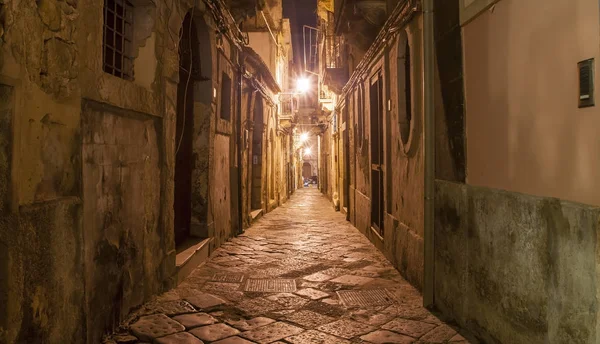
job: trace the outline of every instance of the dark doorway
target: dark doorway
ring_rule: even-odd
[[[308,179],[310,179],[312,176],[312,167],[310,163],[308,162],[304,162],[303,165],[302,171],[302,175],[305,180]]]
[[[370,99],[370,132],[371,136],[370,140],[371,144],[371,220],[373,228],[377,230],[379,234],[383,236],[384,230],[384,212],[383,193],[384,181],[383,177],[384,173],[383,156],[384,158],[383,129],[383,122],[382,118],[383,112],[383,82],[381,72],[371,81],[369,97]]]
[[[193,111],[194,105],[193,93],[194,83],[200,76],[200,63],[199,44],[196,29],[192,17],[188,14],[185,19],[180,33],[181,39],[179,49],[179,81],[177,97],[177,111],[175,145],[176,152],[175,171],[175,193],[174,206],[175,218],[174,222],[175,238],[175,244],[180,246],[190,234],[192,211],[191,200],[192,202],[193,142],[194,115]]]
[[[254,105],[254,124],[252,142],[252,180],[251,203],[252,210],[262,209],[262,183],[263,139],[264,124],[263,101],[261,96],[257,95]]]
[[[269,178],[269,202],[275,201],[276,195],[276,164],[277,160],[276,159],[275,138],[274,133],[272,128],[269,135],[269,151],[268,155],[269,163],[269,171],[270,169]]]
[[[348,107],[346,106],[343,110],[343,119],[344,127],[342,136],[343,150],[343,190],[342,207],[345,208],[346,214],[346,218],[349,219],[349,213],[350,209],[349,205],[350,183],[349,184],[350,172],[349,136],[348,133]],[[346,104],[349,104],[349,100],[346,98]]]

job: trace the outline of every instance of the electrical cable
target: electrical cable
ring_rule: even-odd
[[[188,77],[186,83],[183,104],[183,121],[182,125],[181,134],[176,150],[175,155],[178,153],[182,143],[185,131],[185,127],[187,107],[187,100],[189,84],[192,75],[193,61],[194,58],[192,46],[192,34],[193,18],[193,14],[195,7],[195,3],[190,12],[190,18],[188,34],[189,52],[190,60],[188,73]],[[181,36],[183,38],[183,28],[181,31]],[[181,44],[181,38],[180,39]]]
[[[404,0],[403,3],[398,4],[380,31],[351,76],[349,80],[343,88],[342,93],[336,106],[340,106],[342,101],[360,80],[362,75],[367,72],[368,67],[374,58],[380,50],[381,46],[390,38],[395,35],[398,30],[408,24],[415,12],[418,12],[418,3],[414,0]]]

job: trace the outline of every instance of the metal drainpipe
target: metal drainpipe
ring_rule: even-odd
[[[242,117],[241,119],[242,111],[243,84],[244,64],[244,55],[243,51],[240,51],[238,58],[239,95],[237,101],[237,121],[236,125],[238,146],[237,148],[238,170],[238,210],[238,224],[239,228],[238,230],[239,234],[243,233],[243,208],[242,175],[243,171],[242,158],[242,151],[245,146],[245,142],[243,142],[242,125]]]
[[[434,302],[434,231],[435,208],[434,206],[435,180],[435,123],[434,100],[434,60],[435,56],[434,45],[434,0],[424,0],[423,5],[423,10],[424,30],[423,29],[424,51],[423,87],[424,97],[424,121],[425,171],[424,190],[425,194],[424,205],[424,281],[423,304],[426,307],[432,306]]]

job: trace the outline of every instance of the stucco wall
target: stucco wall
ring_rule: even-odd
[[[249,45],[252,49],[256,51],[268,67],[273,76],[277,76],[277,52],[274,41],[271,35],[268,31],[261,31],[257,32],[248,32],[249,40]]]
[[[463,28],[465,72],[466,76],[467,182],[471,184],[543,196],[555,197],[600,206],[600,179],[597,172],[600,168],[600,156],[597,152],[600,142],[598,131],[600,120],[597,107],[578,109],[578,76],[577,61],[599,57],[599,3],[595,0],[524,1],[512,0],[501,0],[494,6],[493,11],[486,11]],[[600,80],[596,71],[595,84]]]
[[[435,262],[435,302],[437,307],[487,343],[596,343],[600,340],[599,309],[600,248],[598,238],[600,227],[600,209],[570,202],[442,181],[436,181]]]

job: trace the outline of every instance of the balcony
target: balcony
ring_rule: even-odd
[[[323,83],[332,91],[337,94],[341,94],[344,86],[348,81],[349,77],[349,73],[347,68],[326,68],[323,77]]]
[[[279,123],[282,128],[291,128],[295,122],[297,118],[298,106],[298,99],[294,96],[289,96],[291,95],[285,96],[281,95],[280,97],[281,111],[279,115]]]
[[[349,74],[346,62],[346,52],[342,41],[342,37],[336,34],[334,24],[334,14],[328,11],[327,16],[323,22],[321,31],[325,34],[322,36],[321,63],[321,73],[323,76],[322,83],[335,93],[340,94],[341,90],[348,80]],[[319,97],[323,99],[328,99],[332,97]],[[322,104],[325,101],[321,100]]]
[[[387,0],[335,0],[335,34],[346,36],[348,40],[353,42],[356,46],[362,50],[367,50],[375,38],[377,34],[387,19]]]

